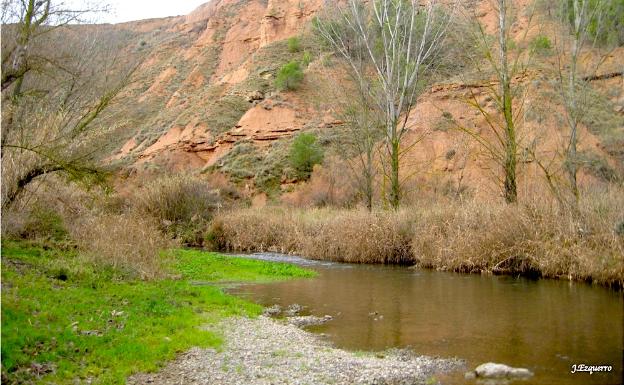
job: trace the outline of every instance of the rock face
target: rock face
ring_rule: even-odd
[[[140,51],[145,60],[137,69],[132,82],[120,94],[111,109],[106,125],[116,127],[111,159],[128,168],[137,176],[142,171],[216,170],[231,174],[232,167],[223,166],[223,161],[237,162],[237,145],[251,146],[261,159],[279,158],[282,144],[287,145],[292,137],[302,131],[314,130],[325,143],[341,146],[340,103],[336,103],[334,94],[348,78],[339,67],[329,63],[312,35],[311,20],[331,1],[315,0],[211,0],[186,16],[130,22],[108,27],[111,39],[126,39],[118,43],[128,52]],[[498,192],[482,180],[491,178],[491,173],[497,166],[483,150],[482,146],[455,128],[461,126],[492,141],[496,140],[486,117],[465,101],[473,98],[491,114],[496,115],[495,101],[488,90],[497,84],[489,78],[458,82],[456,77],[450,77],[424,91],[409,118],[405,144],[415,144],[404,154],[405,176],[415,174],[410,165],[428,165],[418,171],[415,181],[434,191],[456,194],[467,191],[476,197],[491,197]],[[531,70],[513,78],[514,84],[526,83],[528,95],[523,124],[522,175],[537,175],[543,172],[529,154],[529,149],[545,159],[557,159],[564,130],[555,114],[543,88],[548,82],[541,70]],[[579,150],[594,152],[618,170],[624,170],[624,155],[620,141],[604,141],[583,125]],[[273,81],[280,67],[290,61],[301,61],[304,51],[312,55],[310,64],[305,69],[305,80],[297,91],[278,91]],[[488,32],[497,29],[496,11],[486,2],[465,2],[467,7],[477,7],[476,12]],[[619,47],[601,67],[606,72],[619,70],[624,53],[624,48]],[[619,77],[595,82],[605,94],[621,86]],[[610,96],[616,117],[624,114],[624,99],[619,95]],[[302,45],[302,51],[290,52],[286,39],[298,36]],[[596,177],[583,171],[578,175],[581,183],[592,182]],[[519,14],[531,2],[519,1]],[[524,39],[523,28],[517,28],[513,34]],[[528,189],[536,180],[541,178],[527,178],[526,183]],[[615,123],[618,134],[624,127],[621,123]],[[524,25],[529,21],[523,16],[520,24]],[[531,143],[539,143],[539,148],[533,149]],[[252,187],[255,180],[246,180]]]
[[[517,368],[511,367],[507,365],[497,363],[493,363],[485,363],[480,365],[472,372],[467,373],[467,376],[476,376],[477,378],[494,379],[517,378],[525,378],[533,376],[533,373],[527,369],[523,368]]]

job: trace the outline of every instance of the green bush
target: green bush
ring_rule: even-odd
[[[291,61],[282,67],[279,71],[276,78],[275,83],[276,87],[280,90],[294,90],[298,88],[303,79],[304,74],[298,61]]]
[[[298,176],[305,179],[309,178],[315,164],[320,164],[323,160],[323,150],[317,142],[317,139],[315,135],[310,133],[300,133],[294,140],[290,152],[290,161]]]
[[[291,53],[299,52],[301,48],[300,38],[296,37],[292,37],[287,40],[288,47],[288,51]]]
[[[529,47],[532,52],[539,54],[546,54],[552,49],[552,45],[550,40],[547,36],[543,35],[538,35],[529,43]]]

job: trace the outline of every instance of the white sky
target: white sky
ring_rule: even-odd
[[[111,14],[103,15],[98,18],[98,22],[107,23],[116,23],[128,21],[152,18],[157,18],[170,16],[185,15],[189,13],[200,5],[211,0],[107,0],[106,3],[110,4],[113,10]]]

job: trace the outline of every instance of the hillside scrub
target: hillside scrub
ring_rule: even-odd
[[[304,75],[300,65],[298,61],[291,61],[280,68],[277,74],[275,81],[275,86],[280,90],[295,90],[299,88],[299,86],[303,80]]]
[[[493,202],[486,204],[474,201],[460,202],[453,201],[419,205],[405,208],[396,212],[376,211],[370,214],[362,210],[312,209],[305,210],[276,208],[239,210],[220,214],[214,218],[209,236],[215,247],[223,250],[243,252],[270,251],[299,254],[314,259],[356,263],[392,263],[416,265],[427,268],[470,273],[489,272],[500,274],[539,276],[592,282],[617,287],[624,287],[624,239],[616,230],[624,210],[624,200],[620,190],[592,194],[582,201],[578,214],[562,210],[550,202],[537,199],[526,203],[512,206]]]
[[[295,53],[300,51],[301,49],[301,43],[299,38],[295,36],[294,36],[292,37],[291,37],[287,40],[288,50],[291,53]]]
[[[121,384],[133,373],[156,370],[179,353],[194,346],[218,348],[223,341],[217,331],[199,327],[208,324],[213,326],[229,316],[257,316],[261,310],[260,306],[226,294],[217,285],[193,285],[191,281],[218,283],[236,281],[261,282],[313,276],[313,272],[291,265],[230,257],[198,251],[182,250],[170,252],[167,265],[170,278],[147,281],[137,281],[113,267],[106,268],[83,261],[75,251],[62,251],[52,248],[43,249],[24,242],[2,242],[2,383],[71,383],[87,381],[94,384]]]
[[[305,179],[309,178],[312,171],[315,165],[322,163],[324,155],[322,147],[318,144],[316,136],[314,134],[305,132],[296,136],[293,141],[289,154],[290,162],[300,178]]]

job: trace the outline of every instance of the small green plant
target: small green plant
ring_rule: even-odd
[[[279,71],[276,78],[275,83],[276,87],[280,90],[294,90],[298,88],[303,79],[304,74],[298,61],[291,61],[282,67]]]
[[[310,177],[314,165],[322,163],[324,157],[323,150],[317,142],[317,139],[315,135],[311,133],[301,133],[294,139],[290,153],[290,160],[293,167],[296,171],[299,177],[306,179]]]
[[[547,36],[543,35],[538,35],[529,43],[529,47],[531,52],[542,55],[549,53],[552,48],[552,44],[550,40]]]
[[[288,51],[291,53],[295,53],[300,51],[301,47],[300,39],[295,36],[290,38],[287,41],[288,47]]]
[[[304,51],[302,59],[302,64],[304,67],[308,67],[312,60],[312,57],[309,51]]]

